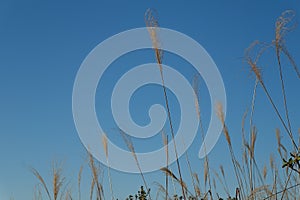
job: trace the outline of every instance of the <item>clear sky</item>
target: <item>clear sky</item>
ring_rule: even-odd
[[[34,186],[38,182],[28,169],[31,165],[40,171],[50,185],[51,165],[53,160],[62,161],[65,175],[76,193],[77,174],[81,165],[85,164],[86,156],[85,149],[79,138],[73,121],[72,110],[72,90],[77,71],[86,56],[96,45],[113,35],[126,30],[144,26],[144,14],[147,8],[155,8],[159,15],[160,26],[176,30],[186,34],[201,44],[215,61],[223,78],[227,96],[227,121],[235,148],[238,153],[241,145],[241,121],[244,111],[250,106],[254,80],[250,75],[249,67],[243,62],[244,50],[255,40],[270,42],[274,37],[274,26],[277,17],[285,10],[292,9],[296,11],[296,21],[300,22],[300,2],[295,0],[279,1],[148,1],[74,1],[0,0],[0,7],[0,200],[8,199],[12,196],[16,199],[32,199]],[[257,156],[263,163],[272,151],[276,155],[275,127],[282,128],[261,89],[259,88],[254,122],[258,128]],[[112,86],[121,73],[139,64],[155,61],[153,52],[149,50],[135,52],[123,57],[113,63],[103,84],[98,86],[96,99],[109,99]],[[152,103],[163,103],[161,88],[147,86],[135,94],[131,103],[132,116],[139,124],[147,124],[147,110]],[[287,65],[286,69],[288,101],[291,111],[292,125],[295,131],[300,127],[299,118],[300,110],[299,103],[299,81],[291,67]],[[129,174],[112,170],[112,177],[116,196],[121,199],[136,191],[142,183],[139,175]],[[98,118],[104,125],[109,138],[116,143],[126,148],[111,118],[111,114],[107,107],[96,103]],[[224,165],[229,175],[233,173],[231,166],[225,138],[222,136],[210,155],[212,165],[216,170],[220,164]],[[264,76],[274,98],[281,105],[279,85],[274,59],[269,62],[265,59]],[[183,60],[166,53],[164,63],[175,67],[191,81],[195,71]],[[287,43],[296,63],[300,64],[300,28],[298,27],[288,36]],[[200,82],[200,93],[204,127],[207,127],[211,115],[209,97],[204,82]],[[188,151],[193,169],[202,175],[203,167],[197,157],[200,144],[200,136],[198,136]],[[157,142],[133,140],[137,151],[144,152],[158,147]],[[154,181],[163,182],[162,173],[158,171],[145,175],[151,187],[155,190]],[[83,197],[88,197],[90,174],[86,168],[83,181]],[[109,192],[106,175],[104,174],[105,195],[109,198]],[[172,107],[176,116],[176,102],[171,95]],[[183,176],[190,180],[186,169]],[[121,65],[126,65],[126,67],[117,69]],[[178,118],[174,116],[175,126]],[[102,168],[106,174],[106,167]],[[232,185],[237,184],[232,180]],[[180,161],[185,162],[183,157]]]

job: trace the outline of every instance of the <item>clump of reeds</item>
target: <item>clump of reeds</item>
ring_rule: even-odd
[[[295,27],[289,26],[294,16],[294,11],[286,11],[277,19],[275,27],[275,39],[270,44],[261,42],[255,42],[246,51],[246,60],[256,78],[251,101],[251,108],[249,124],[249,134],[247,139],[245,124],[248,112],[246,112],[242,118],[242,161],[239,162],[233,148],[234,145],[229,132],[221,104],[216,104],[216,112],[223,126],[223,132],[228,145],[235,176],[237,183],[237,187],[230,188],[227,183],[227,176],[222,165],[219,168],[219,172],[213,170],[209,163],[208,156],[206,156],[202,166],[203,172],[204,191],[200,186],[200,181],[197,173],[192,170],[188,154],[186,153],[186,161],[191,178],[194,194],[189,189],[187,185],[182,179],[181,168],[177,155],[176,144],[174,146],[179,177],[169,168],[168,155],[169,157],[168,143],[168,139],[163,133],[163,142],[166,149],[166,166],[161,169],[166,178],[165,186],[157,182],[158,190],[163,193],[164,199],[168,200],[172,198],[168,188],[169,184],[168,178],[171,178],[174,188],[174,194],[173,199],[177,200],[181,198],[195,200],[209,199],[213,200],[216,195],[218,199],[221,199],[217,190],[217,186],[216,179],[220,182],[229,200],[284,199],[298,199],[300,191],[298,187],[299,185],[300,164],[299,145],[295,141],[295,137],[289,113],[284,74],[284,67],[282,63],[282,55],[286,56],[299,79],[299,71],[291,55],[288,51],[284,39],[287,33]],[[294,152],[290,152],[282,143],[280,129],[275,130],[277,141],[277,146],[278,153],[283,162],[282,168],[286,171],[280,172],[273,154],[269,159],[269,169],[265,163],[261,169],[257,163],[255,150],[258,134],[258,129],[254,124],[254,118],[257,88],[260,84],[285,131],[289,136],[293,146]],[[35,199],[43,199],[42,188],[46,195],[49,200],[66,199],[73,199],[71,189],[65,182],[65,178],[62,174],[62,166],[53,165],[52,172],[52,188],[48,188],[45,180],[35,168],[29,169],[40,182],[34,189]],[[274,48],[278,67],[284,113],[279,112],[279,108],[272,97],[263,77],[263,68],[259,64],[260,59],[269,48]],[[163,51],[161,50],[157,32],[159,26],[153,10],[146,11],[145,19],[152,42],[157,64],[160,70],[165,100],[172,137],[174,142],[174,135],[168,98],[164,81],[162,62]],[[104,177],[100,170],[100,167],[96,164],[92,155],[88,152],[88,162],[92,176],[90,187],[90,200],[96,197],[97,200],[105,199],[102,183],[98,180]],[[142,186],[140,190],[135,196],[130,195],[128,199],[132,200],[135,198],[141,200],[151,199],[150,195],[150,191],[131,140],[121,131],[122,136],[129,150],[131,151],[147,191],[145,191]],[[103,135],[102,140],[108,167],[108,179],[112,200],[114,200],[114,196],[109,163],[109,150],[107,144],[107,137]],[[195,106],[199,120],[202,138],[204,138],[204,130],[202,125],[200,108],[199,103],[198,82],[197,78],[194,79],[195,101]],[[81,182],[83,170],[83,166],[81,166],[78,175],[78,199],[81,200]],[[182,196],[178,197],[174,183],[179,184],[182,190]],[[233,199],[229,194],[234,193]],[[298,137],[300,134],[300,129],[298,129]],[[265,183],[271,180],[270,184]],[[255,53],[254,58],[251,53]],[[259,50],[254,51],[255,47]],[[214,176],[210,172],[214,172]],[[205,187],[209,185],[208,189]]]
[[[290,62],[294,69],[299,79],[299,71],[292,57],[288,51],[285,44],[285,37],[287,33],[295,27],[294,25],[288,26],[291,24],[295,14],[294,12],[289,10],[284,12],[277,20],[275,26],[275,39],[269,44],[256,41],[246,50],[246,60],[249,65],[251,70],[256,77],[255,86],[252,103],[252,110],[250,120],[250,129],[252,129],[252,120],[254,108],[254,100],[256,95],[256,91],[257,83],[259,83],[267,97],[271,105],[279,119],[285,130],[289,136],[293,146],[295,153],[289,154],[293,157],[297,159],[298,153],[298,146],[295,141],[290,118],[288,110],[287,97],[285,89],[286,87],[283,74],[283,68],[281,54],[285,55]],[[263,79],[262,73],[262,69],[258,63],[260,59],[265,52],[268,48],[274,48],[278,67],[280,84],[281,84],[281,91],[283,100],[283,104],[284,114],[280,113],[279,109],[271,95],[269,90]],[[286,181],[281,181],[278,175],[278,171],[274,165],[273,159],[271,156],[270,163],[274,180],[273,186],[271,192],[267,190],[265,191],[273,195],[275,191],[276,198],[278,194],[277,189],[277,184],[281,185],[282,191],[280,191],[282,198],[289,193],[286,190],[288,186],[291,179],[291,172],[286,171]],[[287,154],[287,149],[283,146],[281,142],[280,133],[279,129],[276,129],[276,134],[278,146],[278,151],[280,156],[283,160],[285,165],[282,165],[288,167],[295,171],[298,171],[293,169],[295,163],[292,157],[286,162]],[[253,157],[251,143],[249,146],[246,142],[246,145],[250,153],[250,162]],[[262,173],[265,180],[267,171],[265,167]],[[254,52],[257,55],[252,56]],[[250,190],[253,191],[253,186]],[[252,172],[252,166],[250,172]],[[253,49],[257,48],[256,51]],[[256,165],[255,160],[254,163]]]
[[[292,30],[292,28],[287,26],[292,20],[294,16],[294,12],[289,10],[284,12],[278,19],[275,26],[275,40],[269,44],[257,41],[250,45],[250,46],[246,51],[245,56],[246,60],[257,80],[255,81],[259,82],[263,89],[263,90],[267,97],[274,110],[285,130],[288,134],[290,138],[295,150],[298,150],[298,146],[295,141],[292,131],[289,115],[287,103],[287,99],[285,90],[285,86],[283,74],[283,67],[281,63],[281,53],[284,53],[294,68],[297,75],[300,78],[298,69],[292,57],[287,50],[285,43],[284,37],[288,31]],[[273,99],[264,81],[261,73],[261,69],[258,65],[259,60],[265,51],[273,46],[276,54],[276,58],[278,65],[281,88],[284,105],[285,116],[287,123],[284,119]],[[255,56],[251,56],[255,50],[255,47],[258,47],[257,52]]]

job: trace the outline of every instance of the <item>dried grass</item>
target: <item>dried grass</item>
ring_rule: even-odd
[[[159,26],[156,11],[152,9],[148,9],[145,14],[145,22],[149,32],[152,43],[156,58],[157,63],[159,67],[160,71],[161,78],[164,95],[166,108],[167,109],[168,117],[169,124],[172,136],[172,140],[173,142],[176,159],[176,162],[180,179],[180,180],[183,184],[183,181],[181,171],[178,154],[175,140],[175,136],[171,117],[171,113],[170,111],[168,98],[167,94],[166,89],[163,72],[162,63],[163,52],[160,47],[159,44],[159,40],[157,35],[157,31]],[[184,199],[186,199],[185,194],[184,187],[180,187],[182,188],[182,195]]]

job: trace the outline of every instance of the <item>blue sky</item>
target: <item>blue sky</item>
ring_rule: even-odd
[[[37,168],[50,184],[51,164],[53,160],[63,161],[66,176],[73,184],[76,192],[76,180],[80,165],[85,163],[86,153],[76,131],[72,115],[72,90],[76,74],[83,60],[96,45],[113,35],[126,30],[144,26],[144,14],[147,8],[156,8],[161,26],[179,31],[191,37],[201,44],[213,58],[223,78],[227,95],[227,121],[235,148],[239,152],[241,141],[240,132],[242,115],[251,102],[251,94],[255,80],[250,75],[249,68],[243,61],[244,50],[255,40],[270,42],[274,37],[274,25],[277,17],[285,10],[292,9],[296,11],[296,21],[300,21],[300,4],[296,1],[191,1],[187,2],[159,1],[55,1],[42,2],[34,0],[26,1],[13,1],[1,0],[0,5],[0,158],[0,199],[8,199],[13,196],[17,199],[32,199],[34,186],[38,182],[28,170],[29,165]],[[282,128],[261,89],[258,89],[258,94],[255,117],[255,123],[258,129],[257,155],[263,161],[272,152],[276,155],[275,127]],[[159,88],[145,88],[137,93],[132,102],[133,118],[143,125],[147,123],[146,113],[147,107],[153,103],[164,103]],[[152,51],[146,50],[120,58],[114,63],[107,76],[117,75],[100,85],[97,91],[107,91],[122,71],[117,68],[121,63],[133,67],[138,64],[155,61]],[[294,130],[300,128],[299,119],[300,108],[297,103],[299,99],[299,82],[291,67],[287,66],[285,73],[288,87],[287,91],[291,117]],[[130,193],[134,193],[142,183],[138,175],[128,174],[112,170],[112,175],[116,196],[122,199]],[[279,85],[274,59],[270,62],[271,52],[264,61],[264,76],[274,98],[281,105]],[[223,135],[209,156],[216,170],[221,163],[228,168],[228,174],[232,173],[225,139]],[[99,119],[109,116],[104,122],[109,138],[122,145],[120,137],[115,135],[116,130],[109,111],[101,105],[96,105]],[[298,52],[300,52],[299,26],[288,36],[287,43],[296,63],[300,63]],[[194,73],[191,66],[182,60],[166,53],[164,63],[171,65],[186,65],[178,68],[190,81]],[[210,104],[205,84],[200,81],[204,126],[207,127],[210,114]],[[197,157],[200,141],[198,136],[188,152],[192,160],[194,170],[200,173],[203,167]],[[145,175],[150,183],[163,180],[160,172],[155,172]],[[97,92],[96,98],[109,98],[109,90],[106,95]],[[136,144],[137,151],[146,151],[144,145]],[[86,169],[84,182],[88,183],[90,175]],[[171,97],[176,115],[176,101]],[[156,143],[150,143],[147,147],[155,147]],[[106,194],[109,198],[109,191],[106,183]],[[145,95],[157,96],[151,99]],[[188,178],[188,172],[183,175]],[[155,189],[154,185],[150,184],[151,188]],[[147,143],[143,140],[140,144]]]

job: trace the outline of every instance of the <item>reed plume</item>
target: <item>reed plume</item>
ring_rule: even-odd
[[[54,200],[57,200],[57,198],[62,186],[65,179],[66,178],[62,177],[61,170],[63,170],[59,167],[55,166],[55,165],[54,163],[53,168],[53,196]]]
[[[145,22],[149,32],[153,47],[155,54],[156,60],[160,70],[160,73],[162,84],[164,95],[166,108],[167,110],[169,124],[172,136],[172,137],[174,148],[176,158],[176,162],[180,179],[180,180],[183,184],[183,181],[181,171],[178,154],[175,140],[175,136],[172,122],[171,115],[167,93],[164,78],[162,64],[163,51],[161,50],[159,46],[159,42],[157,34],[157,30],[159,26],[157,18],[154,14],[156,12],[152,9],[148,9],[145,14]],[[180,187],[182,188],[182,195],[184,199],[186,199],[185,194],[184,187]]]
[[[225,123],[225,118],[223,110],[222,104],[218,103],[216,105],[216,109],[217,115],[221,122],[223,127],[223,132],[225,136],[226,140],[228,144],[229,150],[231,155],[231,159],[233,164],[234,169],[236,178],[239,186],[239,188],[243,188],[242,181],[239,174],[238,169],[238,163],[235,157],[234,152],[232,146],[231,140],[228,129]],[[242,191],[242,197],[243,195],[243,189]]]
[[[91,153],[89,152],[88,151],[89,160],[89,164],[92,174],[92,176],[93,180],[92,185],[96,186],[97,195],[97,199],[102,200],[103,198],[103,188],[100,182],[99,181],[99,170],[100,170],[96,165],[94,161],[94,159]],[[92,189],[91,191],[93,191]],[[92,192],[91,193],[92,195]]]
[[[110,189],[111,195],[112,200],[114,200],[114,194],[113,189],[111,176],[110,169],[110,165],[108,157],[108,146],[107,137],[104,133],[102,136],[102,142],[105,153],[107,165],[108,167],[108,176]]]
[[[127,146],[127,147],[130,151],[134,159],[139,170],[139,172],[141,176],[147,191],[150,191],[142,170],[139,162],[133,145],[132,142],[128,136],[120,129],[119,130],[124,141]],[[149,194],[149,198],[151,199],[150,192]]]
[[[195,107],[197,114],[199,122],[201,136],[203,143],[205,155],[204,166],[206,166],[204,170],[205,180],[205,187],[206,185],[207,180],[209,185],[209,190],[211,190],[211,189],[210,170],[209,169],[209,161],[208,156],[206,152],[206,145],[204,141],[204,135],[205,135],[202,121],[201,114],[200,105],[199,84],[199,76],[197,75],[195,75],[193,79],[193,83],[194,97]]]
[[[36,169],[31,167],[30,169],[33,174],[41,183],[43,187],[46,192],[47,196],[48,196],[49,200],[51,200],[51,198],[50,193],[46,184],[43,178]]]

